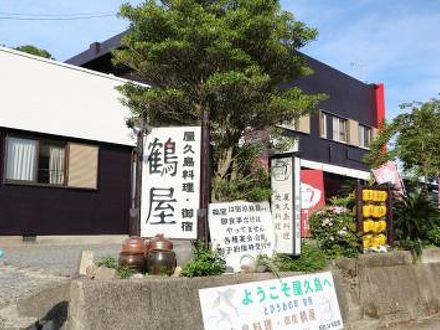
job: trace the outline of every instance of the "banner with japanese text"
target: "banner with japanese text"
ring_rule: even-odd
[[[275,240],[275,251],[279,253],[284,253],[294,255],[299,255],[301,251],[301,233],[300,210],[300,181],[299,177],[300,169],[299,159],[290,155],[287,156],[272,158],[270,164],[271,171],[272,205],[272,217],[274,226]]]
[[[406,195],[404,184],[395,162],[389,161],[377,168],[372,170],[372,172],[376,181],[379,185],[387,183],[391,184],[398,195],[402,196]]]
[[[213,203],[209,205],[209,225],[212,247],[215,250],[225,259],[227,268],[235,272],[240,271],[242,263],[246,262],[250,259],[255,261],[258,255],[273,256],[274,240],[273,227],[269,203],[265,202],[259,203],[255,203],[238,201],[227,203]]]
[[[325,196],[323,170],[306,169],[302,169],[301,172],[301,237],[310,237],[309,219],[313,212],[322,207],[325,206]]]
[[[159,128],[153,128],[151,133],[147,135],[144,151],[142,186],[141,237],[151,237],[161,233],[170,238],[187,239],[197,239],[197,213],[199,206],[200,187],[201,127],[163,127]]]
[[[203,289],[199,289],[199,296],[205,330],[222,330],[227,329],[242,330],[265,329],[308,329],[312,330],[343,329],[343,324],[336,293],[332,272],[319,273],[295,276],[277,279]]]

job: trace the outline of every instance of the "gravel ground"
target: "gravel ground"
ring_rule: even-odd
[[[110,245],[86,245],[64,246],[30,245],[26,245],[15,247],[6,247],[2,248],[5,254],[0,263],[0,329],[24,329],[36,321],[34,318],[24,317],[18,314],[16,305],[18,298],[32,295],[41,291],[47,288],[55,286],[67,281],[76,273],[78,261],[82,250],[93,250],[96,259],[101,257],[110,255],[116,257],[121,244],[112,244]]]
[[[120,244],[111,244],[109,245],[85,245],[63,246],[31,245],[26,245],[15,247],[7,247],[3,248],[5,255],[3,259],[6,264],[21,268],[28,267],[38,270],[43,270],[48,273],[65,276],[72,276],[76,271],[77,265],[82,250],[89,250],[93,251],[96,259],[101,257],[110,255],[116,257],[120,248]]]

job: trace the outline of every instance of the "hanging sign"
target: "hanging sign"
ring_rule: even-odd
[[[226,264],[232,271],[237,272],[241,270],[241,265],[249,260],[255,261],[258,255],[265,255],[272,256],[274,245],[273,228],[270,210],[269,203],[265,202],[261,203],[254,203],[237,201],[228,203],[213,203],[209,205],[209,227],[212,244],[212,248],[225,258]]]
[[[273,193],[272,196],[272,217],[274,226],[275,238],[275,251],[281,253],[299,255],[301,251],[301,228],[300,177],[299,179],[300,170],[299,159],[290,155],[285,157],[277,157],[271,159],[271,185]]]
[[[331,272],[324,272],[256,282],[251,282],[235,285],[217,287],[199,290],[199,296],[205,330],[239,329],[302,329],[318,330],[329,329],[343,329],[343,323],[337,299],[333,278]]]
[[[197,239],[197,212],[199,207],[200,185],[200,171],[201,127],[163,127],[153,129],[146,139],[144,154],[142,186],[141,237],[151,237],[159,233],[171,238],[188,239]]]

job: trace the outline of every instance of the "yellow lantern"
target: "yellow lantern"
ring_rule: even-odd
[[[366,218],[370,217],[370,205],[364,205],[363,208],[363,217]]]
[[[368,235],[364,235],[363,238],[363,247],[366,248],[371,247],[373,242],[373,236],[369,234]]]
[[[375,236],[373,240],[374,240],[374,246],[385,245],[386,243],[386,236],[383,234],[379,234]]]
[[[380,233],[385,231],[386,229],[386,221],[382,220],[378,221],[377,220],[375,228],[376,233]]]
[[[364,233],[367,233],[371,231],[374,231],[375,227],[375,225],[374,221],[373,221],[369,219],[368,219],[364,221],[363,226]]]
[[[362,192],[362,200],[364,201],[368,201],[369,199],[369,191],[365,189],[363,189]]]

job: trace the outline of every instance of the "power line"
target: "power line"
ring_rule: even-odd
[[[88,16],[112,14],[116,14],[115,13],[114,11],[92,12],[72,13],[62,14],[61,13],[55,14],[42,14],[28,13],[8,12],[1,12],[0,10],[0,16],[17,16],[34,17],[41,18],[50,17],[54,16],[57,17]]]
[[[27,21],[66,21],[77,20],[92,19],[96,18],[111,17],[109,16],[115,17],[115,16],[114,12],[113,14],[92,15],[84,16],[74,16],[68,17],[70,16],[60,17],[30,17],[8,16],[0,16],[0,20],[6,20]]]

